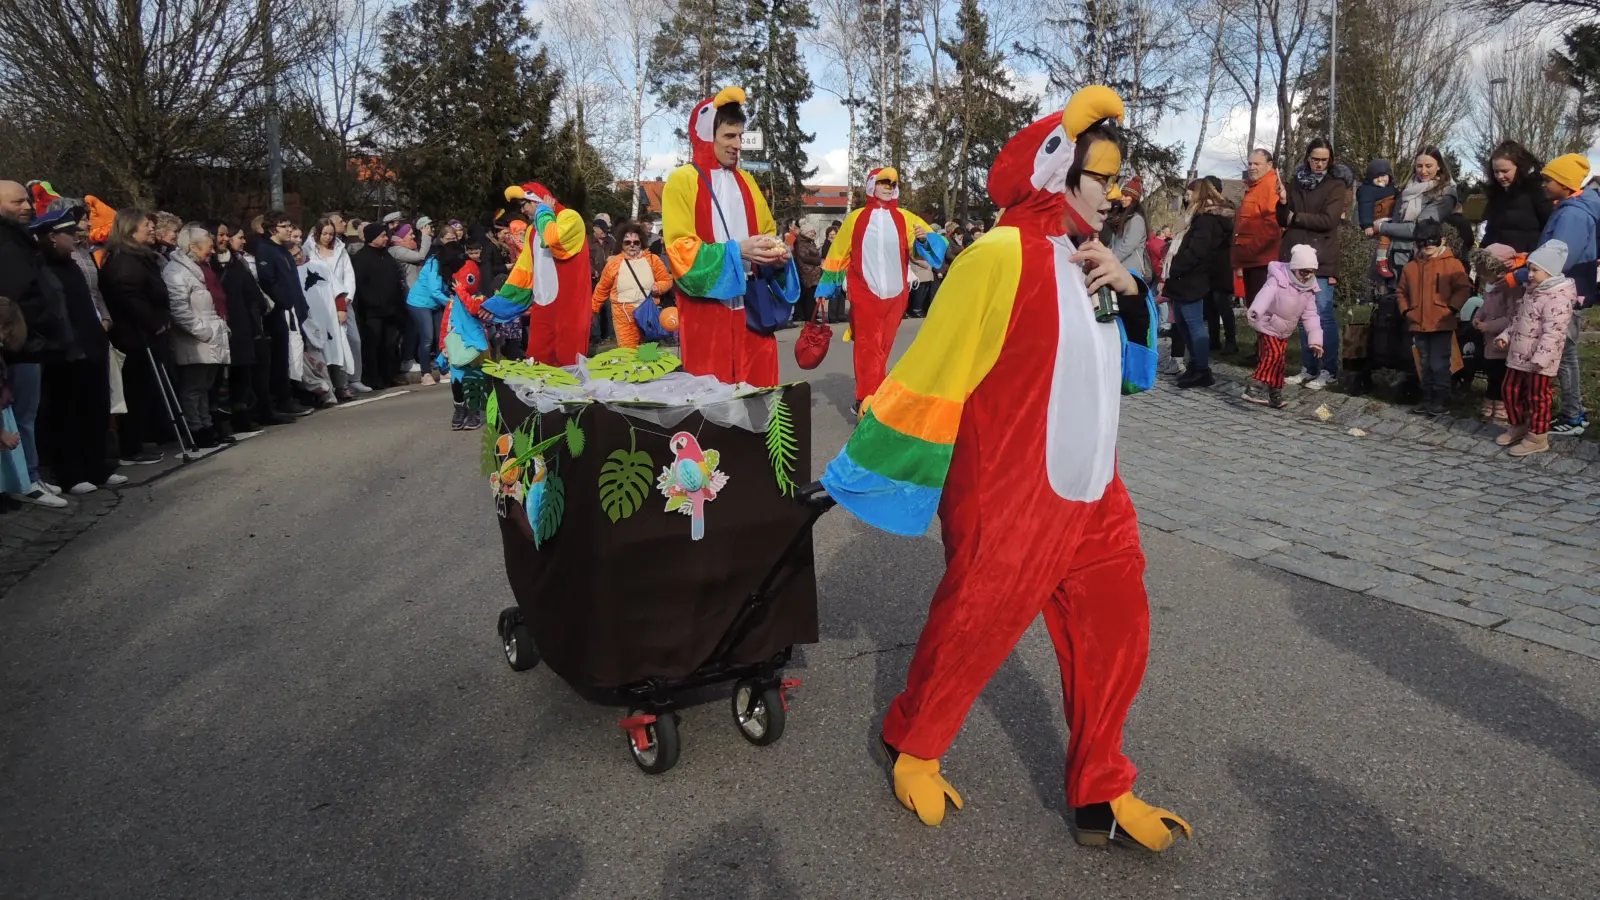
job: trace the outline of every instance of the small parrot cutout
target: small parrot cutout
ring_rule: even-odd
[[[702,540],[705,532],[705,503],[715,499],[728,482],[728,476],[719,469],[720,453],[713,449],[702,449],[694,435],[681,431],[671,438],[669,447],[674,454],[673,462],[662,470],[656,484],[666,498],[665,512],[678,511],[692,518],[691,539]]]
[[[534,544],[536,549],[540,546],[539,527],[544,506],[547,487],[547,476],[548,472],[543,456],[534,456],[530,463],[530,469],[527,473],[524,506],[528,521],[535,535]]]

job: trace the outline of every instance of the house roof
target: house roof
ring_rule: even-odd
[[[847,206],[851,190],[850,186],[830,185],[807,185],[808,193],[805,204],[807,210],[823,211],[842,210]],[[658,180],[640,181],[642,212],[660,215],[663,207],[662,198],[666,181]],[[632,181],[623,181],[618,183],[621,189],[627,189],[632,185]]]

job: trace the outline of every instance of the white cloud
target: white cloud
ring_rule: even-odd
[[[812,152],[808,154],[809,164],[816,167],[817,173],[807,182],[813,184],[840,185],[849,184],[847,150],[841,147],[821,153]]]
[[[645,180],[654,179],[663,179],[671,171],[684,163],[687,159],[686,154],[675,152],[659,152],[646,155],[644,166],[644,176]]]

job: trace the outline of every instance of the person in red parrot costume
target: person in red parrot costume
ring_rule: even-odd
[[[818,302],[831,298],[848,285],[856,387],[855,413],[859,414],[861,401],[875,392],[886,376],[887,362],[913,286],[910,258],[913,253],[923,258],[934,271],[942,267],[948,245],[944,237],[932,231],[927,222],[915,214],[899,208],[899,179],[895,168],[874,168],[867,176],[865,206],[850,213],[844,221],[823,264],[823,273],[816,292]]]
[[[589,350],[590,318],[589,307],[593,288],[587,248],[588,232],[580,214],[561,205],[544,185],[531,182],[505,189],[506,200],[519,202],[529,225],[529,234],[510,275],[486,308],[494,321],[507,321],[508,310],[514,319],[518,307],[525,308],[528,316],[528,339],[526,351],[530,358],[549,365],[569,366]]]
[[[729,87],[698,104],[691,113],[688,127],[693,159],[670,174],[663,193],[663,232],[668,265],[677,285],[681,350],[684,372],[713,376],[726,383],[744,382],[757,387],[776,386],[779,372],[775,337],[749,330],[744,307],[749,266],[778,266],[788,259],[789,249],[776,235],[776,225],[766,200],[750,174],[737,168],[746,118],[742,108],[747,96],[741,88]]]
[[[1118,192],[1122,100],[1108,87],[1079,90],[1062,112],[1037,121],[1008,141],[989,175],[988,193],[1004,211],[997,225],[954,260],[942,290],[961,301],[936,304],[913,345],[863,406],[861,422],[822,480],[829,494],[863,521],[896,533],[921,536],[938,512],[947,564],[913,657],[906,685],[885,716],[880,742],[898,799],[929,826],[942,822],[948,801],[961,809],[963,799],[940,773],[940,763],[981,690],[1042,612],[1058,656],[1070,733],[1065,782],[1075,839],[1086,846],[1115,842],[1152,851],[1166,850],[1191,829],[1182,819],[1133,795],[1136,767],[1122,752],[1122,728],[1145,671],[1149,641],[1149,615],[1136,513],[1114,465],[1121,394],[1147,389],[1155,382],[1155,316],[1153,294],[1096,237]],[[1096,293],[1108,288],[1121,308],[1097,317]]]

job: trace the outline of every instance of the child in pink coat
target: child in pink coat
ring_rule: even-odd
[[[1299,326],[1304,325],[1311,351],[1319,356],[1322,350],[1321,320],[1316,307],[1318,258],[1314,248],[1300,243],[1292,248],[1289,263],[1273,262],[1269,264],[1267,281],[1252,302],[1248,314],[1250,324],[1258,333],[1259,362],[1250,385],[1243,395],[1243,400],[1277,409],[1286,405],[1282,398],[1286,360],[1287,340]]]
[[[1506,275],[1523,267],[1527,258],[1506,244],[1495,244],[1473,251],[1472,258],[1485,302],[1472,318],[1472,326],[1482,334],[1482,358],[1487,380],[1487,389],[1479,417],[1504,427],[1508,423],[1503,395],[1507,352],[1494,338],[1510,326],[1524,292],[1523,286],[1508,282]]]
[[[1518,458],[1548,450],[1552,413],[1552,382],[1562,359],[1566,333],[1579,298],[1574,280],[1560,274],[1567,264],[1568,248],[1564,242],[1552,239],[1528,256],[1529,285],[1509,327],[1495,339],[1496,346],[1507,351],[1507,371],[1503,390],[1510,428],[1495,440],[1500,446],[1511,446],[1510,455]]]

